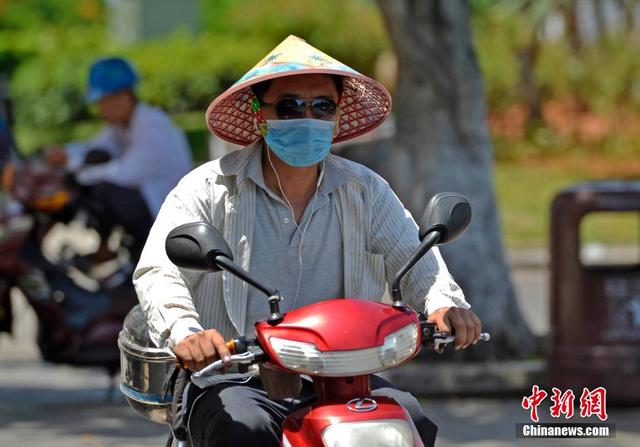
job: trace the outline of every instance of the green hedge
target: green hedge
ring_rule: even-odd
[[[540,41],[534,76],[543,102],[555,99],[577,98],[591,111],[603,113],[611,112],[622,105],[640,110],[640,59],[637,54],[640,37],[639,31],[630,34],[621,30],[618,34],[613,33],[599,41],[585,43],[579,52],[573,49],[568,39],[563,38],[553,41]],[[522,101],[520,74],[521,66],[518,54],[529,44],[530,36],[525,30],[530,26],[522,16],[497,17],[485,13],[474,19],[475,42],[484,78],[488,104],[498,110]]]
[[[388,47],[381,18],[374,2],[358,0],[326,0],[322,2],[300,2],[292,0],[203,2],[205,29],[196,36],[180,30],[169,36],[132,45],[125,45],[112,41],[106,31],[101,11],[95,7],[96,0],[54,0],[49,8],[55,11],[65,5],[76,5],[75,9],[60,12],[59,22],[48,20],[47,16],[30,14],[27,8],[13,8],[9,20],[0,21],[0,70],[12,73],[12,92],[16,107],[17,137],[23,150],[31,151],[51,142],[61,142],[85,133],[72,128],[78,123],[95,119],[83,98],[88,68],[94,59],[107,55],[121,55],[130,59],[140,72],[142,80],[138,92],[141,98],[174,114],[204,110],[212,99],[237,80],[288,34],[296,34],[358,70],[371,74],[378,54]],[[76,12],[85,8],[100,16],[94,21],[86,21]],[[0,20],[8,17],[0,9]],[[25,23],[25,27],[18,26],[21,21]]]
[[[340,60],[367,74],[373,74],[377,56],[391,48],[380,13],[374,0],[329,0],[317,1],[285,0],[202,0],[202,32],[195,36],[181,30],[172,35],[130,46],[114,42],[106,32],[104,6],[100,0],[0,0],[0,72],[12,73],[11,85],[16,107],[17,137],[23,150],[31,151],[47,143],[64,141],[84,135],[95,125],[82,124],[96,119],[83,98],[88,67],[95,58],[107,55],[122,55],[131,59],[139,70],[142,77],[139,93],[143,99],[174,114],[202,113],[211,100],[235,81],[288,34],[296,34]],[[640,59],[635,55],[639,35],[614,37],[586,47],[577,55],[565,41],[547,42],[541,46],[535,75],[543,100],[577,98],[590,110],[606,114],[624,108],[632,111],[640,109]],[[473,0],[475,42],[484,78],[487,100],[492,110],[500,110],[522,101],[520,90],[520,71],[517,54],[526,42],[525,24],[521,16],[495,17],[490,13],[493,0]],[[519,153],[556,154],[573,147],[573,142],[561,142],[547,129],[541,129],[519,145]],[[612,137],[601,145],[604,151],[624,152],[631,141]],[[204,122],[199,114],[197,124],[188,128],[194,142],[203,138]],[[497,152],[500,157],[513,156],[512,143],[496,140]]]

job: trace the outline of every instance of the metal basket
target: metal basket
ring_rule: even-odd
[[[154,422],[170,424],[170,414],[171,396],[164,396],[163,390],[164,382],[168,374],[175,366],[176,361],[174,356],[167,351],[156,347],[149,337],[145,316],[138,304],[129,313],[125,319],[123,330],[119,333],[118,345],[120,350],[121,368],[121,389],[129,404],[137,413]]]

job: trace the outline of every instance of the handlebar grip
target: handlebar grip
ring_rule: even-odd
[[[198,379],[221,369],[226,366],[233,364],[240,363],[252,363],[256,359],[256,355],[252,352],[244,352],[244,353],[232,355],[228,363],[226,363],[221,359],[217,360],[198,371],[192,374],[192,378]]]
[[[246,339],[243,338],[245,337],[241,337],[237,339],[230,339],[225,343],[230,352],[231,355],[240,354],[246,352]],[[211,368],[212,370],[216,370],[222,368],[222,360],[218,360],[207,366],[207,368]],[[185,369],[185,366],[182,361],[178,358],[176,358],[176,363],[178,367]]]

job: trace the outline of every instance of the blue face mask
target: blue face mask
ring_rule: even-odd
[[[306,167],[318,163],[326,158],[330,150],[333,138],[334,126],[334,121],[305,118],[300,119],[278,120],[267,120],[268,128],[265,140],[270,149],[283,161],[292,167]]]

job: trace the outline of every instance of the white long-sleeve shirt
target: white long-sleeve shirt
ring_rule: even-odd
[[[69,158],[68,166],[77,172],[77,180],[83,184],[93,184],[103,181],[111,182],[121,186],[138,189],[143,196],[152,215],[156,216],[165,197],[178,182],[192,167],[192,160],[187,140],[183,132],[171,120],[168,115],[161,110],[143,103],[137,103],[129,125],[125,128],[108,124],[94,139],[84,142],[67,144],[66,148]],[[81,167],[85,155],[89,150],[97,148],[102,149],[110,153],[114,159],[104,164],[87,167]]]
[[[246,270],[250,269],[254,237],[260,237],[260,226],[256,224],[256,183],[249,178],[247,170],[261,149],[261,141],[201,166],[184,177],[166,199],[152,228],[133,276],[136,290],[147,320],[151,337],[158,346],[170,349],[187,336],[204,328],[215,328],[226,338],[247,332],[248,285],[227,272],[200,273],[178,268],[168,259],[165,249],[165,237],[176,226],[186,223],[204,221],[219,229],[230,247],[236,263]],[[340,171],[347,179],[332,192],[342,239],[343,290],[346,297],[377,301],[382,298],[386,285],[420,244],[417,225],[383,179],[365,167],[330,154],[326,161],[326,168]],[[434,248],[418,262],[401,283],[404,299],[414,308],[431,313],[439,308],[453,306],[470,308],[461,290],[450,275],[438,250]],[[314,238],[311,231],[305,238]]]

